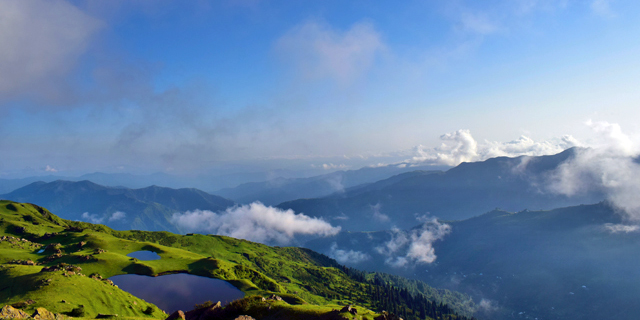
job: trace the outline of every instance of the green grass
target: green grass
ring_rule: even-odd
[[[106,283],[87,276],[98,275],[105,279],[115,275],[132,273],[155,276],[169,273],[182,272],[226,280],[248,295],[269,295],[274,293],[283,297],[286,302],[280,302],[281,312],[295,318],[297,314],[315,314],[325,313],[351,303],[360,304],[359,310],[376,309],[367,293],[368,284],[356,281],[345,274],[333,260],[309,250],[289,247],[279,248],[222,236],[204,235],[183,236],[166,232],[116,231],[104,226],[64,220],[37,206],[0,200],[0,236],[11,236],[28,239],[28,241],[0,241],[0,262],[3,274],[0,280],[0,304],[11,304],[29,299],[36,300],[29,308],[43,307],[53,312],[64,313],[83,305],[87,317],[95,317],[98,313],[115,314],[126,317],[144,317],[161,318],[166,317],[158,308]],[[40,272],[43,266],[52,266],[65,263],[81,267],[83,275],[64,276],[62,271]],[[140,261],[125,255],[138,250],[154,251],[160,256],[160,260]],[[37,266],[9,265],[10,260],[32,260]],[[55,249],[50,246],[43,254],[37,252],[52,244],[58,244]],[[143,312],[149,305],[155,309],[148,315]],[[61,257],[51,260],[57,249],[60,250]],[[49,285],[41,285],[42,280],[52,279]]]

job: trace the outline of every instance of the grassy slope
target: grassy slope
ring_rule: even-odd
[[[10,304],[30,298],[37,301],[26,310],[43,307],[55,312],[68,312],[71,306],[84,305],[87,316],[94,316],[98,313],[115,314],[133,317],[146,317],[143,311],[149,304],[101,281],[81,276],[64,276],[63,272],[39,273],[41,266],[26,266],[6,265],[12,259],[32,260],[45,265],[53,265],[63,262],[79,266],[85,275],[98,274],[104,278],[129,273],[152,275],[176,272],[185,272],[228,280],[247,294],[265,294],[276,293],[292,304],[290,312],[327,312],[351,302],[355,302],[367,308],[374,308],[365,290],[366,285],[350,278],[336,266],[335,261],[306,249],[272,247],[227,237],[198,235],[184,236],[163,232],[125,231],[115,231],[104,226],[64,220],[37,206],[0,200],[0,235],[12,235],[33,240],[12,244],[4,240],[0,246],[0,263],[4,264],[4,275],[0,281],[0,304]],[[149,250],[158,253],[163,259],[148,261],[139,261],[125,255],[136,250]],[[61,257],[49,262],[46,258],[55,252],[50,248],[41,254],[37,252],[51,243],[60,243]],[[55,285],[39,286],[40,282],[48,276]],[[157,318],[165,316],[155,307],[151,317]],[[58,233],[50,238],[45,237],[45,233]],[[22,278],[32,285],[22,286]]]

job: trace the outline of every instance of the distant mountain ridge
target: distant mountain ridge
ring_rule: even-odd
[[[423,281],[432,285],[470,294],[476,301],[485,299],[490,306],[486,314],[478,314],[479,318],[494,319],[512,319],[521,312],[531,319],[609,319],[632,320],[637,318],[640,308],[633,300],[640,295],[640,255],[640,233],[631,225],[624,231],[625,219],[616,208],[605,202],[595,204],[575,206],[544,211],[529,211],[509,212],[497,209],[478,216],[460,221],[450,221],[451,232],[433,244],[435,261],[429,264],[414,264],[398,267],[385,262],[390,256],[377,250],[395,237],[395,231],[361,232],[342,232],[334,237],[315,239],[304,245],[310,249],[329,254],[336,248],[348,252],[357,252],[369,258],[359,262],[345,262],[350,266],[370,271],[387,272]]]
[[[266,181],[245,183],[233,188],[220,189],[214,193],[241,203],[248,203],[259,201],[267,205],[275,205],[284,202],[298,199],[324,197],[335,193],[340,193],[352,187],[369,184],[401,173],[419,170],[426,170],[434,172],[438,172],[449,167],[441,166],[422,166],[388,165],[379,167],[366,167],[356,170],[339,171],[307,178],[277,178]]]
[[[234,205],[233,201],[192,188],[175,189],[153,186],[137,189],[132,189],[121,187],[106,187],[87,180],[77,182],[58,180],[51,182],[37,182],[0,196],[0,198],[14,201],[27,202],[50,208],[52,212],[66,219],[86,221],[101,223],[117,229],[134,229],[154,231],[166,231],[179,232],[178,228],[172,224],[170,220],[173,213],[199,209],[204,210],[219,211]]]
[[[352,188],[342,193],[314,199],[301,199],[280,203],[278,207],[304,213],[314,217],[321,217],[341,225],[344,230],[361,231],[381,230],[393,225],[403,228],[409,228],[417,223],[416,216],[428,214],[446,220],[465,219],[498,207],[510,211],[519,211],[525,209],[546,209],[598,202],[604,200],[604,195],[596,192],[570,197],[552,193],[545,189],[545,181],[561,163],[574,156],[576,149],[569,149],[556,155],[531,157],[523,156],[514,158],[498,157],[479,162],[463,163],[445,172],[416,171],[402,174],[370,184]]]

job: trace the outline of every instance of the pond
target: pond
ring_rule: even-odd
[[[199,304],[209,300],[215,303],[220,300],[224,306],[234,300],[244,297],[244,293],[226,281],[182,273],[155,277],[131,274],[114,276],[110,278],[119,288],[147,301],[153,303],[163,310],[170,314],[177,310],[189,311],[193,309],[195,304]]]
[[[137,251],[127,254],[128,257],[136,258],[136,259],[144,261],[153,260],[158,260],[162,258],[156,253],[157,252],[142,250],[144,251]]]

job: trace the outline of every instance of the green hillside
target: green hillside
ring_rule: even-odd
[[[19,202],[26,202],[45,207],[52,212],[66,219],[84,221],[103,224],[118,230],[127,230],[134,229],[143,230],[180,232],[170,219],[174,213],[199,209],[203,210],[220,211],[234,205],[233,201],[192,188],[175,189],[153,186],[137,189],[103,186],[86,180],[77,182],[58,180],[49,183],[35,182],[4,195],[0,195],[0,199],[8,199]]]
[[[131,273],[156,276],[169,273],[182,272],[227,280],[248,296],[277,294],[283,298],[287,311],[314,314],[325,313],[351,303],[358,305],[360,310],[370,309],[374,311],[358,313],[373,316],[384,309],[396,312],[406,319],[438,317],[450,319],[468,319],[455,313],[468,315],[474,306],[468,297],[445,290],[435,290],[427,286],[404,287],[397,277],[386,277],[344,268],[331,259],[307,249],[273,247],[227,237],[207,235],[178,235],[166,232],[116,231],[105,226],[61,219],[43,208],[30,204],[0,201],[0,297],[0,305],[16,304],[29,313],[42,306],[53,312],[71,314],[80,312],[87,317],[94,317],[99,314],[116,314],[127,317],[167,317],[157,307],[116,288],[105,279],[114,275]],[[154,251],[161,256],[161,260],[141,261],[125,255],[138,250]],[[26,303],[30,299],[36,303]],[[451,308],[442,303],[450,303]]]

